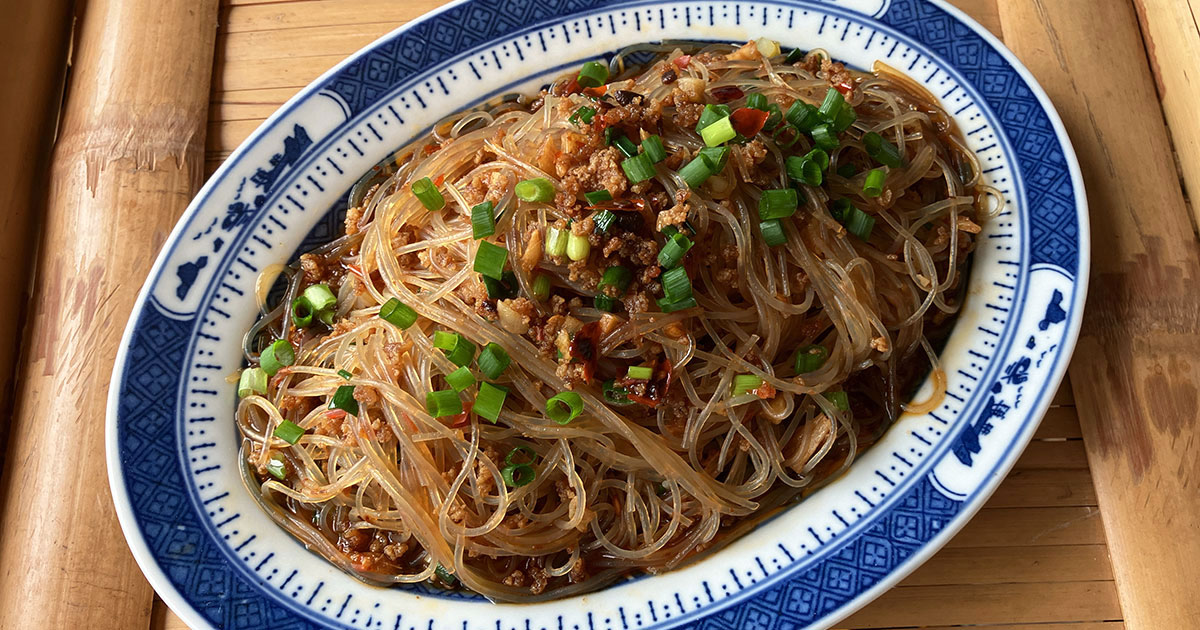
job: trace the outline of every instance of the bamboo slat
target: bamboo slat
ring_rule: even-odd
[[[1059,582],[1112,581],[1111,565],[1104,544],[1091,545],[1070,545],[1015,547],[959,548],[944,549],[919,568],[902,582],[902,586],[960,585],[981,585],[1015,583],[1042,583],[1050,575]]]
[[[1197,393],[1200,382],[1200,336],[1197,329],[1200,298],[1194,287],[1200,271],[1200,252],[1170,156],[1170,145],[1155,93],[1133,7],[1127,2],[1052,2],[1013,0],[1000,3],[1000,15],[1010,47],[1026,62],[1056,103],[1079,153],[1091,205],[1093,254],[1090,297],[1083,330],[1072,366],[1075,394],[1127,623],[1132,628],[1200,628],[1200,492],[1200,467],[1194,442],[1199,427]],[[1178,60],[1196,68],[1196,58]]]
[[[0,40],[6,44],[0,51],[0,137],[5,140],[0,146],[0,208],[5,209],[0,215],[0,295],[8,296],[10,304],[20,306],[0,323],[0,469],[3,465],[9,418],[13,404],[13,381],[23,323],[28,281],[31,269],[37,210],[45,201],[44,186],[51,142],[54,132],[70,37],[70,0],[47,0],[41,3],[13,3],[0,26]]]
[[[1191,190],[1193,215],[1200,221],[1200,206],[1195,198],[1200,192],[1200,128],[1196,116],[1196,103],[1200,101],[1200,0],[1134,0],[1140,19],[1140,24],[1151,66],[1157,81],[1158,93],[1179,161],[1186,190]]]
[[[77,45],[60,134],[52,159],[51,187],[33,294],[31,317],[4,480],[0,545],[0,628],[145,628],[149,625],[153,598],[120,533],[108,488],[105,461],[104,420],[108,385],[120,335],[142,281],[174,221],[190,199],[199,182],[217,8],[217,1],[160,2],[149,0],[89,0],[80,18]]]
[[[1025,507],[1009,508],[997,507],[989,503],[947,544],[947,548],[968,547],[977,548],[1015,546],[1099,545],[1105,542],[1099,511],[1095,506],[1068,507]]]

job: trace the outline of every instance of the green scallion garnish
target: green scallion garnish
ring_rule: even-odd
[[[694,297],[691,297],[676,301],[672,301],[665,298],[656,300],[656,303],[662,312],[666,313],[670,313],[699,306]]]
[[[617,147],[625,157],[632,157],[638,154],[638,148],[636,144],[626,136],[623,134],[615,133],[611,144]]]
[[[868,241],[875,223],[875,218],[871,215],[864,212],[856,207],[852,206],[846,213],[843,223],[848,231],[864,241]]]
[[[304,291],[303,296],[308,302],[312,309],[317,312],[326,310],[336,306],[336,297],[329,286],[326,284],[316,284],[308,287]]]
[[[585,199],[589,205],[593,205],[614,199],[607,189],[589,192],[584,194]]]
[[[841,92],[831,86],[828,90],[821,105],[818,110],[823,120],[829,122],[833,122],[846,105],[845,99]]]
[[[474,206],[471,211],[471,217],[473,238],[477,240],[495,234],[495,229],[494,204],[489,200]]]
[[[538,274],[533,280],[531,289],[533,298],[539,302],[547,300],[550,292],[551,284],[550,277],[545,274]]]
[[[474,413],[494,423],[498,420],[500,412],[503,407],[508,391],[507,389],[484,381],[480,383],[473,410]]]
[[[292,321],[294,326],[298,328],[304,328],[311,325],[315,312],[308,300],[301,296],[292,301]]]
[[[571,391],[564,391],[546,400],[545,413],[550,419],[561,425],[566,425],[579,416],[583,412],[584,404],[580,395]]]
[[[434,347],[441,349],[449,360],[454,364],[460,366],[467,366],[474,359],[476,346],[459,333],[451,333],[443,331],[435,331],[433,343]]]
[[[607,65],[601,62],[595,61],[587,61],[582,67],[577,78],[578,85],[587,88],[598,87],[606,83],[609,76],[609,69]]]
[[[488,343],[481,352],[477,360],[477,364],[481,373],[487,378],[493,380],[497,379],[511,363],[511,358],[501,345],[494,343]]]
[[[343,369],[337,371],[338,376],[346,380],[350,380],[354,377],[352,373]]]
[[[675,267],[680,263],[683,257],[694,243],[680,232],[676,232],[668,237],[663,247],[660,251],[657,259],[660,266],[667,269]]]
[[[795,189],[788,188],[786,189],[779,189],[763,190],[759,201],[758,210],[760,220],[776,219],[793,216],[798,207],[798,195]]]
[[[704,127],[700,133],[707,147],[717,147],[736,137],[738,133],[734,130],[730,117],[725,117],[715,121]]]
[[[829,352],[824,346],[818,345],[808,345],[798,349],[794,359],[794,369],[797,374],[802,374],[814,371],[823,366],[828,357]]]
[[[566,254],[569,259],[573,261],[581,261],[587,259],[590,253],[591,245],[586,236],[571,233],[567,239],[566,250]]]
[[[418,317],[417,312],[399,300],[393,297],[388,299],[381,307],[379,312],[379,316],[386,321],[404,330],[412,326],[416,321]]]
[[[651,379],[653,376],[653,368],[645,366],[628,366],[626,377],[630,379],[647,380]]]
[[[862,140],[868,154],[871,158],[880,163],[891,168],[900,168],[903,164],[903,160],[898,148],[879,134],[875,132],[869,132],[863,135]]]
[[[692,286],[688,275],[685,268],[681,267],[675,267],[662,273],[660,277],[665,298],[672,303],[692,297]]]
[[[881,196],[886,175],[883,169],[877,168],[868,172],[863,186],[863,192],[866,197],[877,197]]]
[[[780,219],[760,220],[759,227],[765,243],[770,247],[774,247],[786,243],[787,239],[786,234]]]
[[[695,128],[696,133],[702,133],[703,129],[723,118],[727,118],[731,115],[731,111],[728,106],[720,104],[707,104],[703,110]]]
[[[260,365],[265,372],[270,376],[274,376],[282,367],[292,365],[295,361],[295,355],[294,350],[290,342],[284,339],[278,339],[260,353]]]
[[[614,213],[608,210],[602,210],[594,215],[593,218],[594,230],[597,232],[603,233],[607,231],[615,221],[617,217]]]
[[[240,374],[238,388],[237,392],[240,399],[254,394],[262,395],[266,393],[268,378],[266,371],[258,367],[244,369]]]
[[[536,477],[536,472],[534,468],[527,464],[516,464],[503,467],[501,470],[501,475],[508,487],[521,487],[533,482]]]
[[[473,265],[473,270],[486,276],[501,281],[504,267],[509,253],[507,249],[486,241],[480,241]]]
[[[795,100],[783,116],[785,120],[794,127],[803,132],[810,132],[820,121],[820,116],[816,107],[810,104],[800,100]]]
[[[617,300],[605,294],[601,293],[593,297],[593,306],[598,310],[606,312],[611,312],[615,311],[617,304]]]
[[[767,111],[768,103],[768,99],[764,94],[756,92],[746,96],[745,107],[762,111]]]
[[[476,381],[470,369],[466,367],[460,367],[445,376],[445,380],[455,392],[461,392],[475,385]]]
[[[661,162],[666,159],[667,155],[664,144],[658,135],[651,135],[644,139],[641,146],[644,154],[647,155],[652,162],[657,163]]]
[[[426,398],[426,407],[429,414],[436,418],[458,415],[463,412],[463,405],[458,393],[452,390],[438,390],[427,393]]]
[[[561,229],[553,227],[548,227],[546,235],[546,253],[550,256],[554,257],[563,256],[566,250],[569,233],[569,229]]]
[[[834,131],[829,124],[822,124],[813,128],[811,135],[817,147],[830,152],[839,146],[839,142]]]
[[[585,124],[589,124],[597,113],[594,108],[587,106],[583,106],[576,110],[572,115],[568,117],[568,121],[577,126],[581,120]]]
[[[436,211],[442,209],[445,205],[445,199],[429,177],[425,177],[412,183],[411,189],[414,194],[426,209],[430,211]]]
[[[294,423],[288,420],[283,420],[274,430],[273,435],[291,444],[296,444],[305,433],[305,429]]]
[[[788,177],[793,181],[815,187],[820,186],[823,181],[823,175],[821,167],[819,163],[811,159],[797,156],[791,156],[786,159],[785,166]]]
[[[631,183],[637,183],[651,179],[655,176],[656,172],[654,164],[648,156],[643,153],[627,158],[621,162],[621,166],[624,173]]]
[[[623,293],[628,287],[632,280],[632,273],[627,267],[619,266],[611,266],[606,269],[601,279],[597,285],[598,290],[611,285],[617,289],[618,294]]]
[[[532,202],[547,203],[553,201],[555,194],[555,188],[552,182],[545,178],[533,178],[518,182],[514,188],[514,193],[521,201]]]
[[[286,472],[287,472],[285,460],[282,454],[278,453],[273,453],[268,459],[266,469],[268,473],[277,479],[282,481],[286,479]]]
[[[731,385],[731,395],[736,396],[750,392],[760,387],[763,383],[762,379],[758,376],[753,374],[736,374]]]
[[[850,411],[848,396],[845,391],[831,391],[824,393],[825,398],[831,402],[839,411]]]
[[[524,464],[531,464],[537,460],[537,453],[531,446],[521,444],[515,447],[507,454],[504,461],[505,465]],[[525,455],[524,461],[515,461],[518,455]]]
[[[351,385],[338,386],[329,404],[329,409],[340,409],[352,415],[358,415],[359,411],[358,401],[354,397],[355,386]]]
[[[697,156],[678,171],[678,175],[682,178],[689,187],[693,189],[698,189],[713,173],[706,159],[702,156]]]
[[[606,381],[602,385],[602,394],[605,401],[610,404],[621,406],[625,406],[635,404],[628,397],[628,391],[623,387],[616,385],[615,380],[611,379]]]

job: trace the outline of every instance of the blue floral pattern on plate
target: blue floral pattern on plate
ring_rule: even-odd
[[[588,630],[665,627],[792,629],[825,626],[876,596],[936,550],[983,503],[1032,434],[1063,373],[1078,328],[1087,266],[1086,215],[1078,168],[1062,127],[1037,85],[987,32],[937,0],[905,0],[629,2],[474,0],[454,3],[383,38],[327,74],[282,108],[226,164],[198,196],[161,253],[126,332],[111,391],[108,428],[110,475],[121,522],[138,562],[169,605],[195,628],[528,628]],[[882,58],[926,85],[952,113],[1006,204],[982,236],[971,283],[977,289],[942,357],[951,380],[946,404],[930,414],[905,418],[844,477],[714,556],[677,572],[632,581],[590,596],[537,606],[501,606],[421,588],[383,590],[362,586],[306,552],[250,504],[236,475],[236,439],[231,423],[232,389],[223,378],[240,363],[240,332],[253,320],[253,281],[260,270],[336,233],[346,188],[369,166],[436,120],[439,112],[462,108],[497,94],[531,87],[570,66],[632,41],[678,38],[742,40],[762,34],[799,46],[820,45],[857,66]]]

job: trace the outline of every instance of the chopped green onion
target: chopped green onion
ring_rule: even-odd
[[[578,85],[586,88],[603,86],[607,81],[609,76],[609,69],[607,65],[601,62],[595,61],[589,61],[584,63],[577,78]]]
[[[435,575],[445,583],[452,586],[457,582],[457,578],[452,573],[439,563],[435,569]]]
[[[623,387],[616,385],[615,380],[611,379],[606,381],[602,384],[602,394],[605,401],[613,405],[624,406],[634,404],[628,397],[628,391]]]
[[[606,232],[616,220],[616,214],[608,210],[602,210],[593,216],[594,231],[602,233]]]
[[[436,418],[457,415],[463,413],[463,405],[458,393],[452,390],[438,390],[436,391],[428,392],[426,396],[426,407],[429,414]]]
[[[269,457],[266,467],[267,472],[277,479],[282,481],[286,479],[286,465],[282,454],[274,453]]]
[[[809,159],[817,163],[823,172],[830,166],[830,157],[828,153],[820,148],[814,148],[804,156],[805,159]]]
[[[505,401],[508,391],[507,389],[484,381],[480,383],[479,388],[473,408],[474,413],[496,424]]]
[[[801,100],[795,100],[784,115],[784,117],[791,125],[803,132],[809,132],[818,124],[820,119],[818,111],[816,107]]]
[[[669,302],[674,302],[692,297],[692,286],[688,275],[685,268],[681,267],[675,267],[664,272],[660,278],[665,297]]]
[[[887,175],[883,169],[877,168],[868,172],[863,187],[863,191],[866,197],[881,197],[883,184]]]
[[[844,222],[847,213],[853,206],[849,199],[843,198],[834,200],[830,209],[831,216],[839,222]]]
[[[412,326],[416,321],[418,317],[417,313],[411,308],[396,298],[393,297],[383,304],[379,312],[379,316],[386,321],[398,327],[403,330]]]
[[[282,367],[292,365],[295,361],[295,355],[294,350],[290,342],[284,339],[278,339],[260,353],[260,365],[269,376],[274,376]]]
[[[823,176],[820,164],[810,158],[802,158],[798,156],[789,156],[785,162],[786,170],[789,178],[793,181],[806,184],[813,187],[820,186],[823,180]]]
[[[341,409],[352,415],[358,415],[359,411],[358,401],[354,397],[355,386],[349,385],[344,385],[338,387],[329,405],[329,409]]]
[[[893,144],[875,132],[869,132],[863,135],[862,140],[868,154],[871,158],[884,165],[893,168],[900,168],[903,164],[903,160],[897,147]]]
[[[699,152],[701,158],[705,159],[712,174],[718,174],[723,170],[727,162],[730,152],[729,147],[708,147]]]
[[[737,374],[734,377],[731,387],[732,395],[736,396],[750,392],[760,387],[763,383],[762,379],[756,375],[752,374]]]
[[[589,205],[593,205],[612,200],[613,198],[611,194],[608,190],[600,190],[596,191],[590,192],[584,194],[585,199]]]
[[[426,209],[430,211],[436,211],[442,209],[445,205],[445,199],[429,177],[425,177],[412,183],[411,188],[412,191]]]
[[[268,376],[264,369],[257,367],[243,369],[241,373],[237,393],[240,398],[244,398],[253,394],[257,394],[262,395],[266,393]]]
[[[875,223],[875,218],[856,207],[852,207],[846,214],[843,223],[848,231],[864,241],[868,241]]]
[[[784,59],[784,63],[790,65],[802,61],[806,53],[802,50],[798,48],[793,48]]]
[[[770,247],[774,247],[786,243],[787,239],[782,223],[779,219],[768,219],[760,222],[759,226],[765,243]]]
[[[534,279],[532,285],[532,290],[533,298],[538,301],[545,301],[549,296],[551,284],[549,276],[545,274],[538,274]]]
[[[461,392],[475,385],[476,381],[470,369],[466,367],[460,367],[444,377],[446,381],[452,388],[456,392]]]
[[[507,466],[501,469],[501,474],[506,484],[510,487],[520,487],[530,484],[536,477],[536,472],[534,468],[527,464],[516,464]]]
[[[301,296],[292,301],[292,317],[293,325],[298,328],[304,328],[311,325],[314,314],[314,310],[308,300]]]
[[[498,280],[502,279],[502,273],[509,253],[507,249],[486,241],[480,241],[473,265],[473,270],[486,276]]]
[[[342,369],[337,371],[338,376],[339,376],[346,380],[350,380],[353,378],[353,374],[346,370]]]
[[[762,191],[758,207],[759,218],[762,220],[783,218],[792,216],[798,208],[798,195],[796,189],[774,189]]]
[[[718,120],[705,127],[700,133],[705,142],[708,147],[715,147],[735,138],[737,134],[733,127],[729,116]]]
[[[824,394],[825,398],[831,402],[839,411],[849,411],[850,409],[847,392],[843,391],[831,391]]]
[[[330,288],[327,284],[314,284],[305,289],[303,295],[314,311],[323,311],[336,305],[336,298]]]
[[[546,203],[554,200],[555,190],[553,183],[549,180],[545,178],[533,178],[518,182],[514,188],[514,193],[520,200],[528,202],[535,202]]]
[[[678,175],[682,178],[689,187],[693,189],[698,189],[713,173],[706,159],[702,156],[697,156],[678,171]]]
[[[768,103],[768,99],[764,94],[755,92],[746,96],[745,107],[762,111],[767,111]]]
[[[328,310],[321,311],[317,313],[317,317],[324,323],[327,325],[332,325],[332,321],[335,314],[334,309],[326,309]]]
[[[819,125],[812,130],[812,137],[816,146],[826,151],[831,151],[837,148],[839,143],[835,133],[827,123],[823,125]]]
[[[606,286],[612,286],[616,288],[619,293],[623,293],[628,287],[632,280],[632,273],[627,267],[619,266],[611,266],[606,269],[600,281],[597,286],[597,289],[601,289]]]
[[[840,133],[845,131],[858,119],[855,111],[848,103],[839,111],[837,116],[831,123],[831,127],[835,132]]]
[[[661,162],[666,159],[667,155],[664,144],[658,135],[650,135],[641,142],[643,153],[649,157],[652,162],[656,163]]]
[[[621,164],[622,169],[631,183],[637,183],[651,179],[656,175],[654,164],[648,156],[644,154],[640,154],[635,156],[626,158]]]
[[[829,88],[821,105],[818,110],[822,118],[829,122],[834,122],[838,115],[846,105],[845,98],[836,88]]]
[[[676,301],[672,301],[665,298],[656,300],[656,303],[662,312],[667,313],[674,312],[699,306],[694,297],[690,297],[685,299]]]
[[[767,108],[769,115],[767,119],[764,123],[764,130],[771,131],[777,128],[783,119],[783,114],[778,104],[770,103]]]
[[[579,416],[583,412],[584,404],[580,395],[571,391],[564,391],[546,400],[545,411],[547,416],[560,425],[566,425]]]
[[[695,128],[696,133],[701,133],[703,129],[723,118],[728,118],[732,112],[728,106],[721,104],[707,104],[703,110]]]
[[[593,306],[598,310],[608,312],[612,312],[616,309],[617,300],[607,295],[600,293],[593,298]]]
[[[504,461],[505,465],[523,464],[532,464],[537,458],[537,452],[531,447],[527,445],[518,445],[511,450],[506,456]],[[518,462],[514,461],[516,455],[521,454],[526,455],[526,461],[522,462]]]
[[[595,108],[584,106],[576,110],[568,119],[568,121],[577,126],[581,120],[585,124],[589,124],[592,120],[596,113]]]
[[[487,295],[489,299],[497,300],[513,298],[518,294],[519,286],[516,276],[514,272],[506,270],[501,275],[501,279],[497,280],[486,276],[482,276],[482,280],[484,284]]]
[[[824,364],[828,357],[829,352],[824,346],[818,345],[809,345],[801,348],[797,351],[794,360],[794,369],[797,374],[801,374],[811,372],[817,370]]]
[[[572,233],[568,238],[566,248],[566,253],[568,258],[573,261],[581,261],[586,259],[590,253],[591,245],[586,237]]]
[[[488,343],[481,352],[477,360],[477,363],[481,373],[490,380],[496,380],[511,363],[511,358],[501,345],[494,343]]]
[[[473,238],[477,240],[495,234],[494,204],[490,201],[486,201],[473,207],[471,211],[471,217],[473,234]]]
[[[305,433],[305,429],[288,420],[283,420],[274,431],[273,435],[293,445],[297,443],[300,438]]]
[[[615,135],[612,144],[615,146],[627,157],[632,157],[638,154],[638,148],[635,143],[623,134],[619,135]]]
[[[442,349],[448,360],[459,367],[469,365],[475,355],[476,346],[459,333],[447,333],[443,331],[436,331],[433,346]]]
[[[645,366],[630,366],[628,368],[626,377],[630,379],[645,380],[650,380],[653,376],[653,368]]]
[[[546,251],[548,255],[555,257],[564,255],[567,245],[569,229],[561,229],[553,227],[548,227],[546,237]]]
[[[840,176],[848,179],[857,174],[858,170],[857,166],[852,163],[848,163],[841,165],[837,168],[836,173]]]
[[[659,264],[664,268],[669,269],[675,267],[679,264],[683,257],[692,246],[693,242],[681,233],[676,232],[669,237],[660,251],[657,259]]]

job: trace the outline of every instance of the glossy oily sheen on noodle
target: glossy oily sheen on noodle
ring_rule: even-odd
[[[640,44],[562,77],[542,91],[451,116],[366,175],[352,192],[344,236],[259,279],[263,316],[247,334],[237,413],[246,485],[272,517],[313,551],[366,582],[470,589],[496,601],[539,601],[593,590],[633,574],[665,571],[704,556],[839,474],[904,411],[928,412],[946,391],[935,353],[962,303],[968,258],[989,209],[1002,206],[948,114],[918,84],[881,63],[870,74],[848,70],[822,50],[782,52],[775,42],[760,40],[743,45]],[[935,394],[927,400],[904,402],[928,374]],[[268,305],[269,286],[282,270],[285,290]]]

